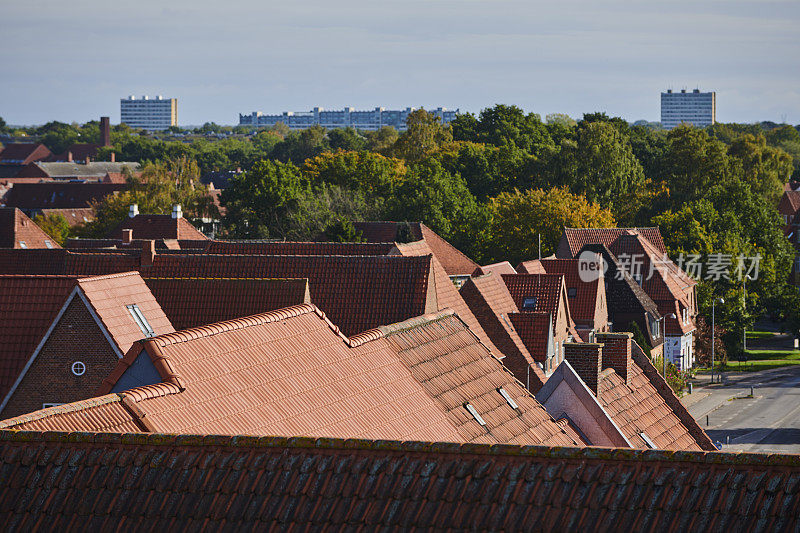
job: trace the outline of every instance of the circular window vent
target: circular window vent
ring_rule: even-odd
[[[73,374],[77,376],[80,376],[84,374],[86,370],[85,364],[81,361],[77,361],[72,364],[72,365],[71,369]]]

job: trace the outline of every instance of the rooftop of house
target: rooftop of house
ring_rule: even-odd
[[[424,240],[428,245],[430,249],[445,270],[448,276],[469,276],[480,266],[470,259],[463,253],[437,234],[423,223],[419,222],[395,222],[377,221],[375,222],[354,222],[356,229],[361,232],[364,239],[368,242],[384,243],[388,242],[409,243]]]
[[[61,248],[59,244],[45,232],[20,210],[12,207],[0,207],[0,248],[30,249],[43,248],[48,249],[57,248]]]
[[[466,281],[459,292],[495,346],[506,356],[503,362],[529,389],[535,392],[545,381],[545,376],[511,321],[511,316],[519,311],[499,273],[492,272],[486,275],[473,277]],[[547,330],[545,329],[545,343],[547,338]]]
[[[91,277],[67,276],[0,275],[0,337],[4,339],[0,346],[0,398],[5,398],[55,321],[74,297],[80,297],[91,308],[93,315],[99,320],[114,348],[120,357],[129,349],[133,342],[146,336],[126,306],[135,304],[155,334],[168,333],[174,330],[142,279],[135,271],[126,273]],[[76,293],[77,287],[82,292]]]
[[[585,256],[580,259],[567,259],[545,258],[537,261],[546,274],[563,274],[566,288],[571,317],[578,323],[593,323],[600,318],[601,310],[605,308],[601,293],[605,293],[602,272],[602,257],[598,255],[591,262],[596,268],[593,272],[598,275],[585,276],[586,282],[580,275],[579,268],[589,262]],[[528,272],[537,267],[527,261],[524,268]]]
[[[180,330],[252,315],[305,303],[310,303],[308,279],[211,278],[149,278],[144,280],[173,326]]]
[[[73,208],[71,209],[42,209],[41,213],[46,216],[51,215],[62,215],[66,220],[70,227],[73,227],[84,224],[95,219],[95,213],[93,208]]]
[[[658,227],[641,227],[639,228],[565,228],[558,246],[556,254],[557,258],[574,258],[585,244],[603,244],[609,247],[623,234],[632,232],[641,235],[651,243],[661,255],[666,254],[666,249]]]
[[[491,273],[496,273],[498,276],[502,274],[516,274],[517,272],[511,264],[507,261],[500,262],[478,267],[472,274],[474,276],[479,276]]]
[[[55,179],[103,179],[108,173],[117,174],[121,174],[125,168],[134,173],[140,171],[141,167],[139,163],[133,162],[101,162],[93,161],[86,163],[84,158],[80,159],[76,157],[74,161],[52,162],[39,161],[34,164],[48,177]]]
[[[576,530],[594,530],[603,525],[625,531],[684,529],[734,531],[791,530],[800,511],[800,457],[793,455],[522,446],[295,437],[195,436],[189,435],[52,432],[40,431],[0,431],[0,454],[4,463],[5,481],[0,487],[0,501],[7,502],[6,523],[31,530],[44,521],[53,529],[68,529],[78,523],[91,530],[125,527],[152,530],[168,522],[174,529],[193,530],[211,526],[235,529],[331,529],[456,530],[556,530],[568,525]],[[113,504],[126,498],[142,505]]]
[[[46,409],[1,422],[1,428],[20,429],[76,430],[76,422],[82,430],[131,431],[208,434],[293,435],[458,442],[578,445],[452,312],[428,315],[347,338],[314,305],[303,305],[137,341],[98,391],[103,397]],[[142,358],[157,371],[156,381],[129,389],[126,384],[140,381]]]
[[[11,143],[6,145],[0,151],[0,165],[26,165],[32,162],[45,159],[52,156],[52,152],[47,147],[42,144],[36,143]]]
[[[97,182],[46,181],[38,183],[18,183],[6,194],[6,205],[10,207],[17,207],[21,209],[54,209],[89,208],[92,202],[101,200],[106,196],[125,189],[128,185],[124,184],[101,183]]]
[[[180,210],[175,211],[173,207],[173,214],[138,214],[128,217],[119,225],[108,234],[107,238],[124,239],[124,230],[132,230],[132,237],[136,239],[164,239],[187,240],[202,240],[208,238],[183,217]]]
[[[778,210],[780,214],[792,216],[800,209],[800,191],[794,190],[785,190],[779,202]]]

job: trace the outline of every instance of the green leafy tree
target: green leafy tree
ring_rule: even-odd
[[[376,131],[367,131],[362,133],[366,139],[366,144],[365,148],[370,151],[386,155],[390,154],[396,142],[399,138],[399,132],[394,128],[389,126],[385,126]]]
[[[442,145],[452,141],[452,133],[450,127],[443,126],[440,122],[439,118],[423,109],[419,109],[410,113],[407,118],[407,130],[398,138],[393,147],[394,156],[404,159],[409,162],[419,162],[430,152]]]
[[[219,214],[214,202],[205,189],[199,182],[199,169],[195,162],[187,159],[147,164],[139,177],[127,172],[126,180],[130,188],[115,195],[109,195],[93,205],[95,212],[95,219],[86,225],[83,235],[101,238],[106,236],[124,220],[128,215],[130,205],[137,204],[142,214],[170,214],[173,205],[180,204],[187,219],[191,220],[205,217],[218,218]]]
[[[608,227],[615,226],[615,219],[611,212],[587,200],[584,196],[572,194],[565,188],[554,188],[549,190],[537,189],[520,192],[502,193],[490,201],[488,206],[489,220],[487,229],[480,237],[485,249],[483,260],[489,262],[508,260],[513,264],[537,257],[540,236],[543,257],[554,253],[564,227]]]
[[[367,141],[361,134],[351,127],[345,128],[334,129],[327,132],[329,146],[331,150],[360,151],[365,149]]]
[[[731,143],[728,149],[728,155],[740,164],[744,180],[749,183],[752,189],[771,203],[777,204],[783,191],[783,185],[790,179],[793,169],[791,156],[779,148],[768,146],[763,135],[756,135],[746,134],[739,137]]]
[[[67,239],[70,237],[71,229],[68,222],[64,216],[59,213],[45,215],[43,214],[36,215],[33,220],[39,227],[59,244],[63,246]]]

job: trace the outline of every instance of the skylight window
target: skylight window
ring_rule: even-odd
[[[51,249],[53,248],[53,246],[50,240],[44,240],[44,245],[45,243],[46,248]]]
[[[523,301],[523,309],[530,310],[535,310],[537,305],[537,300],[536,296],[531,298],[525,298]]]
[[[28,248],[26,242],[21,240],[19,241],[20,247],[20,248],[25,249],[27,249]]]
[[[573,298],[577,296],[577,288],[573,287],[572,288],[568,288],[567,292],[567,296],[570,298]]]
[[[640,436],[644,441],[648,448],[652,449],[656,449],[656,445],[655,444],[644,432],[640,432],[639,434]]]
[[[487,426],[485,421],[474,407],[469,403],[465,403],[464,406],[467,410],[481,426]]]
[[[500,394],[512,408],[516,410],[520,408],[519,407],[518,405],[510,395],[504,388],[500,387],[501,388],[497,388],[497,390]]]
[[[131,315],[139,328],[146,337],[152,337],[156,335],[154,331],[142,313],[137,304],[131,304],[126,306]]]

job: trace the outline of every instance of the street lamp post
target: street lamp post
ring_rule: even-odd
[[[743,312],[743,351],[742,355],[746,357],[747,344],[746,343],[746,319],[744,315],[746,314],[746,281],[754,279],[747,273],[742,279],[743,283]]]
[[[711,382],[714,383],[714,376],[715,354],[715,305],[719,300],[719,303],[724,304],[724,298],[719,298],[712,301],[712,340],[711,338],[712,345],[711,350],[712,354],[711,371]]]

